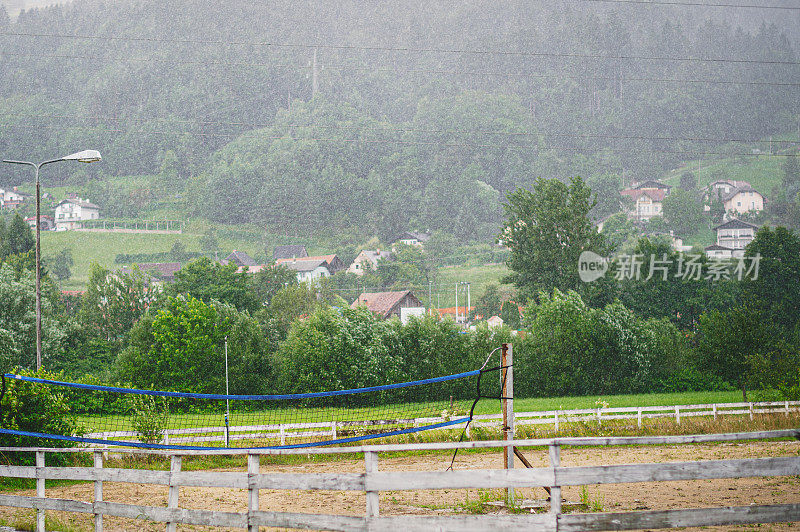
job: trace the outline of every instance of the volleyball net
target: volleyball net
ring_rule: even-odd
[[[74,434],[45,434],[7,425],[5,413],[0,409],[0,434],[103,446],[123,446],[158,449],[269,448],[297,448],[351,443],[431,430],[463,427],[470,420],[479,397],[499,398],[500,383],[495,379],[481,379],[482,374],[502,368],[483,369],[422,380],[354,389],[283,395],[223,395],[147,390],[58,381],[10,373],[3,375],[3,394],[18,386],[41,387],[36,393],[57,394],[66,402],[78,428]]]

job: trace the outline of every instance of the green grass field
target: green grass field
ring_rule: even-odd
[[[471,283],[470,290],[472,304],[484,294],[487,285],[492,283],[499,284],[502,277],[509,273],[508,269],[504,264],[469,266],[453,266],[439,268],[438,289],[433,292],[433,304],[442,307],[455,307],[455,282],[465,281]],[[463,306],[466,304],[463,293],[459,291],[459,305]]]

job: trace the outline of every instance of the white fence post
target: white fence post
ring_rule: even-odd
[[[513,402],[513,346],[510,342],[502,345],[501,358],[501,365],[504,369],[501,370],[502,384],[502,389],[501,394],[503,398],[501,402],[502,407],[503,427],[503,440],[513,442],[515,435],[515,426]],[[503,449],[504,455],[504,468],[507,470],[514,469],[514,448],[512,444]],[[515,497],[514,492],[514,488],[510,487],[505,490],[507,505],[514,501]]]
[[[103,532],[103,514],[97,511],[97,503],[103,501],[103,482],[97,479],[94,483],[94,497],[95,509],[94,516],[95,532]],[[100,450],[93,453],[94,457],[94,468],[99,474],[99,470],[103,468],[103,454]]]
[[[379,516],[379,491],[366,491],[366,515],[367,519]],[[366,478],[365,481],[368,481],[370,474],[378,471],[378,460],[377,453],[368,451],[364,453]]]
[[[248,499],[248,512],[247,516],[248,532],[258,532],[259,527],[255,522],[255,517],[254,512],[259,511],[259,502],[258,477],[260,470],[260,455],[256,454],[248,454],[247,459]]]
[[[643,427],[642,426],[642,408],[638,408],[637,411],[637,423],[639,428]]]
[[[680,408],[679,406],[675,406],[675,410],[676,422],[678,425],[681,423],[680,416]]]
[[[789,416],[789,400],[785,401],[785,416]]]
[[[749,403],[748,404],[749,412],[749,416],[752,421],[753,417],[753,403],[751,402]]]
[[[553,485],[550,490],[550,513],[557,514],[561,514],[561,488],[557,485]],[[557,444],[551,444],[549,447],[549,458],[551,467],[556,468],[560,467],[560,446]],[[558,484],[557,476],[554,470],[555,484]]]
[[[560,412],[556,411],[555,416],[555,432],[558,433],[559,429],[559,413]]]
[[[44,476],[45,460],[45,455],[44,451],[36,451],[36,494],[37,498],[42,500],[37,501],[36,532],[46,532],[45,523],[46,511],[38,506],[42,503],[46,496],[45,493],[45,480]]]
[[[180,472],[182,459],[181,455],[171,455],[170,472],[170,476],[167,507],[171,509],[174,508],[178,508],[180,486],[175,484],[174,477],[175,474]],[[175,532],[176,528],[177,522],[168,522],[166,528],[167,532]]]
[[[713,404],[712,406],[714,421],[718,420],[717,419],[717,404]]]
[[[336,439],[337,437],[337,423],[338,422],[334,421],[331,424],[331,435],[332,439]]]

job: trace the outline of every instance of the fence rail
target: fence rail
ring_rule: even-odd
[[[102,530],[104,515],[165,522],[168,530],[174,530],[177,523],[240,528],[256,531],[259,526],[337,530],[381,531],[402,528],[410,531],[431,529],[448,530],[478,529],[511,530],[527,527],[550,531],[619,530],[800,521],[800,504],[604,513],[562,513],[560,492],[562,486],[798,475],[800,471],[800,456],[659,463],[566,467],[560,466],[560,448],[566,446],[650,445],[654,444],[760,440],[791,437],[800,439],[800,430],[780,430],[748,433],[682,436],[535,439],[509,441],[381,445],[312,449],[284,449],[197,451],[135,451],[140,453],[169,456],[172,463],[169,472],[102,467],[104,452],[133,452],[125,449],[88,449],[0,448],[0,452],[34,451],[36,456],[36,466],[0,466],[0,476],[36,479],[36,497],[0,494],[0,506],[37,509],[37,530],[43,531],[46,510],[94,514],[96,530]],[[479,488],[527,488],[548,487],[554,494],[549,513],[529,515],[449,516],[380,516],[379,493],[386,491],[428,490]],[[526,469],[490,469],[416,472],[382,472],[378,466],[378,453],[384,452],[476,448],[508,448],[513,447],[546,446],[549,450],[551,466]],[[365,516],[354,516],[261,511],[259,507],[259,493],[261,489],[278,490],[362,491],[366,494]],[[364,473],[261,473],[259,468],[262,455],[358,453],[364,456]],[[179,508],[179,487],[221,487],[247,489],[249,510],[241,513]],[[103,501],[103,482],[117,482],[169,486],[167,508]],[[247,456],[247,470],[241,472],[181,471],[182,456],[230,454]],[[94,499],[90,502],[45,497],[45,482],[48,478],[95,482]],[[93,452],[95,467],[45,467],[45,454],[51,452]]]
[[[673,418],[679,425],[682,418],[706,416],[716,419],[720,416],[737,415],[749,415],[751,419],[757,414],[783,414],[788,415],[792,412],[800,412],[800,401],[782,401],[778,402],[751,402],[635,407],[626,407],[520,412],[514,412],[515,428],[524,425],[553,425],[555,432],[559,430],[562,423],[595,422],[636,419],[640,428],[646,419]],[[293,439],[326,436],[335,440],[342,430],[369,430],[381,425],[409,425],[420,426],[443,422],[443,417],[372,420],[361,420],[233,426],[229,427],[229,440],[269,439],[283,446]],[[161,444],[177,444],[211,442],[226,443],[226,427],[216,426],[166,430]],[[502,414],[475,415],[467,430],[467,435],[471,436],[470,427],[502,427]],[[137,441],[138,434],[134,431],[114,431],[110,432],[95,432],[87,434],[87,438]],[[452,428],[461,428],[464,424],[454,424]]]

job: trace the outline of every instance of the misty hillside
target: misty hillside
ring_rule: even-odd
[[[154,175],[162,179],[148,194],[184,200],[188,213],[224,223],[253,222],[275,231],[360,229],[384,236],[405,229],[444,230],[464,239],[485,239],[496,233],[503,194],[538,177],[617,175],[626,180],[656,176],[700,155],[737,154],[750,142],[797,128],[800,75],[796,46],[800,10],[650,5],[619,2],[405,2],[401,4],[368,1],[272,3],[143,0],[128,2],[82,2],[26,11],[13,20],[0,8],[0,156],[42,159],[90,146],[103,152],[103,165],[58,168],[57,184],[97,186],[117,176]],[[5,168],[0,178],[5,185],[29,179],[25,172]]]

